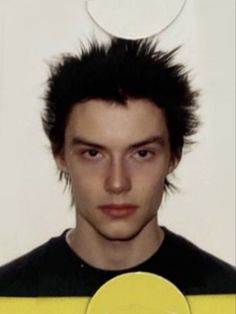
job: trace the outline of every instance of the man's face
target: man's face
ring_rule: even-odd
[[[126,106],[102,100],[91,100],[74,106],[69,118],[65,133],[65,145],[63,155],[55,157],[60,170],[68,172],[72,183],[72,189],[76,207],[77,219],[77,226],[86,232],[92,232],[98,236],[111,240],[125,240],[133,238],[156,223],[157,210],[160,205],[163,193],[165,176],[172,171],[176,165],[171,159],[167,125],[162,110],[146,99],[129,99]]]

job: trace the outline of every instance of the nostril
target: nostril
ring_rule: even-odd
[[[131,181],[125,169],[121,169],[113,168],[111,172],[110,171],[107,178],[105,181],[105,188],[108,192],[117,193],[121,193],[127,191],[131,189]]]

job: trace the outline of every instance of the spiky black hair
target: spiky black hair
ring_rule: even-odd
[[[50,67],[50,74],[45,95],[45,108],[42,118],[44,129],[51,143],[53,154],[56,155],[60,153],[64,144],[64,134],[69,115],[74,105],[86,100],[95,99],[112,100],[125,106],[127,98],[144,98],[153,102],[164,111],[169,132],[170,143],[172,158],[180,159],[183,148],[193,143],[190,138],[195,132],[199,122],[196,113],[198,92],[192,89],[188,75],[183,65],[174,63],[174,59],[177,49],[167,53],[156,49],[156,43],[149,40],[133,40],[113,39],[110,43],[102,45],[92,41],[87,49],[83,48],[79,55],[62,55],[58,62]],[[60,178],[66,177],[67,183],[71,182],[68,176],[61,172]],[[166,179],[165,188],[175,187]]]

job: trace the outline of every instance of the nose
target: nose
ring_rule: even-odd
[[[123,161],[117,160],[113,160],[108,170],[107,176],[105,182],[105,190],[110,193],[119,194],[126,192],[128,192],[131,188],[131,181],[127,172]]]

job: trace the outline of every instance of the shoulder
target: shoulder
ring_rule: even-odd
[[[185,238],[165,229],[166,234],[167,250],[175,262],[176,270],[179,270],[188,286],[188,294],[211,294],[234,293],[236,292],[236,275],[235,268],[231,265],[211,254],[203,250]],[[191,286],[190,282],[194,282]]]
[[[39,285],[41,278],[50,272],[55,266],[55,262],[60,258],[60,253],[61,237],[53,238],[47,242],[24,255],[0,267],[0,296],[13,296],[17,295],[22,296],[26,295],[31,296],[35,293],[35,289],[32,288]]]

